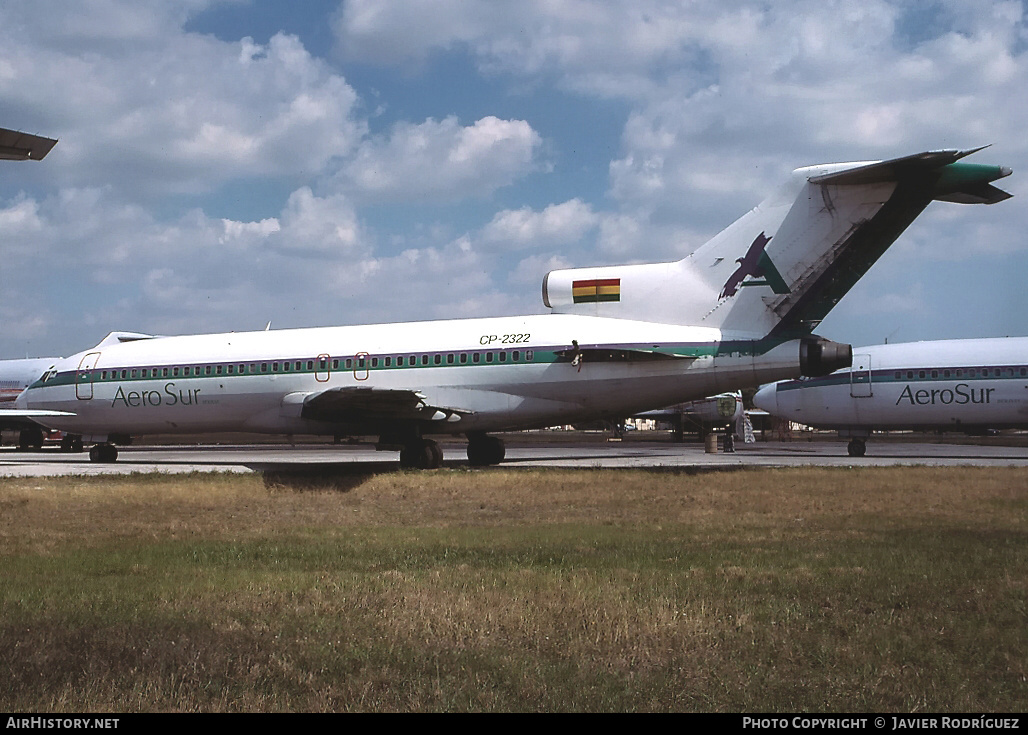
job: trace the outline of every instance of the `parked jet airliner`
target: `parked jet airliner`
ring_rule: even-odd
[[[850,456],[864,456],[866,439],[873,430],[891,429],[981,431],[987,429],[1028,428],[1028,338],[997,338],[916,342],[855,348],[852,368],[821,377],[781,382],[761,388],[754,397],[754,404],[778,417],[819,428],[837,429],[842,436],[852,437],[848,447]]]
[[[66,412],[52,423],[95,444],[89,455],[96,461],[114,461],[117,442],[130,435],[176,432],[247,431],[299,434],[377,434],[380,446],[399,447],[402,466],[439,467],[442,453],[428,434],[466,434],[471,464],[496,464],[504,458],[503,443],[487,433],[621,416],[790,377],[825,375],[851,363],[851,348],[811,334],[822,318],[932,200],[993,204],[1011,196],[989,183],[1011,173],[1008,168],[959,162],[973,151],[946,150],[923,153],[887,161],[820,165],[797,169],[775,193],[689,256],[677,262],[554,270],[543,281],[543,302],[553,313],[546,315],[168,337],[122,343],[112,338],[54,365],[18,398],[19,407]]]

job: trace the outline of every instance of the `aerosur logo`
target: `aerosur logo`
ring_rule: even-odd
[[[767,254],[765,248],[772,238],[761,232],[749,247],[744,257],[737,259],[738,267],[731,275],[725,283],[719,298],[725,298],[733,296],[737,293],[739,287],[767,285],[777,294],[785,294],[791,292],[783,278]],[[755,280],[745,281],[747,277]]]

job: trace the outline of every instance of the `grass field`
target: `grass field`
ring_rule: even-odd
[[[265,482],[258,474],[0,480],[0,709],[10,711],[611,711],[1024,712],[1028,707],[1028,475],[1025,469],[937,468],[809,469],[688,474],[635,470],[399,472],[315,482]]]

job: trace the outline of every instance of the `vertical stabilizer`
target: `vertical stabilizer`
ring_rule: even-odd
[[[888,161],[820,165],[797,169],[775,193],[680,262],[559,270],[548,273],[543,284],[543,302],[557,313],[574,313],[721,328],[727,334],[792,337],[807,335],[933,199],[966,203],[995,203],[1010,196],[989,183],[1012,173],[1008,168],[956,163],[973,151],[933,151]]]

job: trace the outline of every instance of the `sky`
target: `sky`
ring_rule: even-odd
[[[625,1],[539,0],[308,0],[288,3],[265,0],[11,0],[0,5],[0,126],[57,138],[58,144],[43,162],[0,162],[0,358],[71,354],[93,346],[112,330],[175,334],[504,315],[546,313],[540,294],[544,273],[555,268],[674,260],[684,257],[765,198],[793,168],[819,163],[885,159],[933,149],[992,146],[966,160],[1014,168],[999,184],[1016,198],[991,206],[933,203],[826,318],[817,333],[855,344],[1028,334],[1028,209],[1028,28],[1025,3],[952,0]]]

